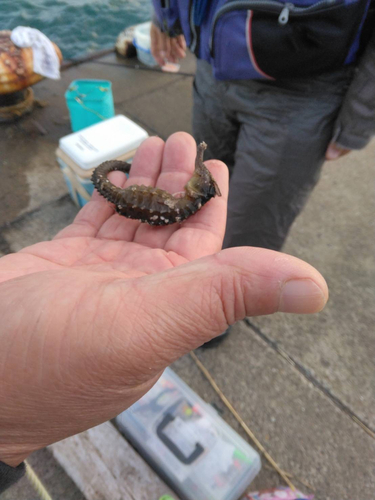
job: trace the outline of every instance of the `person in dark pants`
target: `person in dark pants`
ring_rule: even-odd
[[[210,66],[206,61],[198,60],[194,90],[193,134],[198,142],[204,139],[208,145],[207,158],[219,158],[227,164],[230,174],[230,188],[227,227],[223,248],[246,245],[281,250],[291,225],[302,209],[308,197],[318,180],[327,149],[333,134],[333,127],[353,74],[353,68],[346,68],[308,80],[293,80],[281,83],[256,80],[226,82],[214,80]]]
[[[167,59],[175,61],[185,53],[184,34],[189,46],[197,56],[197,68],[193,89],[193,135],[197,142],[204,140],[208,145],[207,158],[218,158],[228,165],[230,177],[227,225],[223,247],[250,246],[281,250],[294,221],[305,205],[318,180],[325,160],[334,160],[354,149],[363,149],[375,132],[375,42],[374,21],[368,3],[360,1],[351,5],[352,25],[344,4],[337,10],[334,27],[341,23],[344,31],[336,34],[330,25],[332,11],[320,12],[319,17],[295,19],[289,3],[289,21],[282,26],[284,2],[280,2],[280,10],[275,17],[266,18],[263,11],[256,17],[257,13],[250,0],[248,10],[239,10],[233,3],[217,0],[211,2],[178,0],[169,2],[170,9],[160,9],[160,1],[153,0],[155,11],[151,33],[153,54],[160,65]],[[335,47],[338,39],[345,40],[348,56],[339,63],[342,51],[330,53],[329,46]],[[259,58],[275,75],[262,71],[254,56],[256,44]],[[312,1],[308,3],[311,9],[321,8]],[[324,66],[324,57],[331,58],[331,63]],[[264,52],[268,36],[272,43]],[[309,37],[313,42],[304,46],[304,40]]]
[[[227,164],[231,176],[227,226],[223,248],[247,245],[281,250],[295,217],[300,213],[319,178],[321,168],[325,160],[334,160],[353,149],[364,148],[375,131],[375,33],[372,27],[373,22],[368,10],[364,9],[363,17],[367,20],[367,45],[360,55],[349,64],[338,65],[334,70],[327,69],[302,76],[292,67],[292,76],[284,75],[279,78],[268,77],[258,68],[247,78],[239,78],[235,65],[228,63],[229,68],[223,78],[223,70],[215,68],[215,59],[207,60],[205,44],[210,42],[202,33],[214,24],[212,10],[226,4],[222,1],[202,2],[206,7],[206,14],[201,4],[200,42],[196,41],[197,67],[193,89],[193,135],[198,143],[204,140],[208,145],[206,157],[219,159]],[[166,18],[163,25],[160,16],[167,16],[166,9],[158,10],[159,0],[153,1],[158,16],[154,15],[151,33],[153,55],[161,65],[168,59],[174,62],[185,54],[186,46],[183,33],[173,37],[173,29]],[[169,2],[178,34],[188,29],[184,23],[185,13],[197,3],[184,0]],[[317,64],[328,47],[322,44],[322,53],[316,53]],[[196,19],[190,16],[189,35],[192,44],[191,23]],[[268,29],[271,37],[274,26],[270,25]],[[233,11],[232,18],[241,12]],[[295,55],[291,48],[290,57]],[[358,10],[362,8],[359,1]]]

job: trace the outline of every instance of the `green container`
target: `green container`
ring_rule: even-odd
[[[115,116],[111,82],[104,80],[75,80],[70,85],[65,94],[66,103],[69,110],[72,130],[75,132],[106,119],[111,118]]]

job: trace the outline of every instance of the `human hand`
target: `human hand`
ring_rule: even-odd
[[[344,148],[340,146],[333,142],[331,142],[328,147],[326,153],[325,157],[327,161],[334,160],[335,160],[351,152],[351,149]]]
[[[151,227],[115,214],[113,207],[96,192],[74,221],[51,241],[39,243],[0,259],[0,461],[16,466],[33,451],[110,419],[128,407],[150,389],[165,368],[178,358],[223,332],[228,325],[247,316],[271,314],[277,311],[311,313],[321,310],[327,299],[327,288],[324,280],[314,268],[296,258],[261,248],[234,248],[220,251],[225,228],[228,181],[227,169],[220,161],[206,161],[221,190],[223,197],[216,197],[180,226]],[[192,175],[197,146],[189,134],[176,133],[164,144],[160,138],[150,137],[138,149],[126,185],[137,184],[156,185],[173,193],[180,191]],[[109,177],[116,185],[125,185],[125,175],[114,171]]]
[[[174,63],[178,63],[178,61],[186,56],[186,43],[183,35],[171,38],[167,34],[162,32],[154,23],[151,23],[151,28],[150,32],[151,40],[151,52],[158,64],[162,67],[168,62]]]

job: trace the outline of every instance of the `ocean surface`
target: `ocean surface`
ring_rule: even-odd
[[[152,12],[151,0],[0,0],[0,30],[12,29],[20,25],[36,28],[41,31],[59,46],[63,53],[64,59],[80,57],[86,54],[113,46],[118,34],[126,27],[149,20]]]

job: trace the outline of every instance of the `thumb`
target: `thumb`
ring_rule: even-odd
[[[331,142],[328,147],[326,153],[326,160],[334,160],[350,152],[350,149],[345,148],[338,146],[335,142]]]
[[[125,295],[132,297],[123,308],[124,316],[123,321],[127,322],[134,316],[132,323],[137,325],[135,334],[132,339],[133,347],[142,346],[142,356],[148,367],[161,369],[186,353],[222,333],[229,325],[247,316],[266,315],[278,311],[304,314],[318,312],[324,307],[328,297],[328,290],[324,279],[313,267],[298,259],[281,253],[259,248],[244,248],[228,249],[214,255],[206,257],[161,273],[137,279],[137,298],[133,293]],[[114,286],[129,286],[128,282]]]

